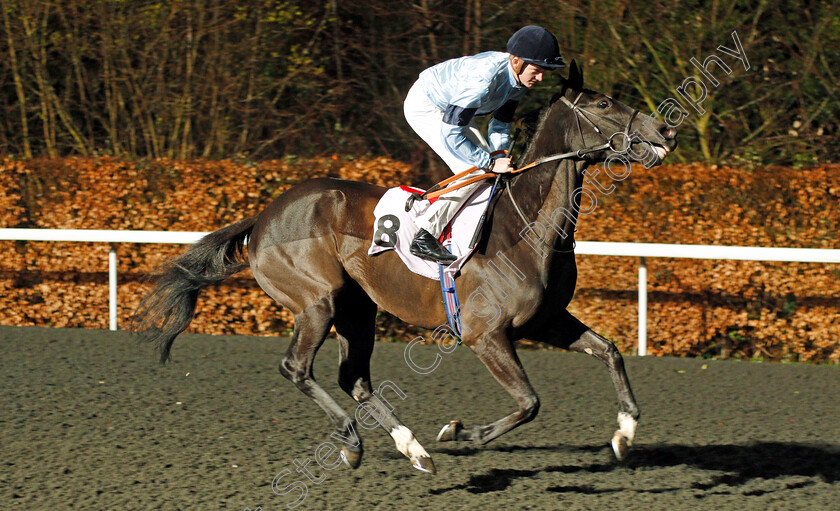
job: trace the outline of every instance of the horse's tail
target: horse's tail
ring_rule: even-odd
[[[218,283],[249,266],[243,250],[257,220],[256,216],[230,225],[205,236],[188,251],[165,264],[155,274],[155,289],[141,301],[131,319],[132,328],[141,340],[154,343],[160,353],[162,365],[169,359],[171,347],[176,336],[186,329],[193,318],[199,291],[205,287]]]

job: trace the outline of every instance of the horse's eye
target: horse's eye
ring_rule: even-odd
[[[598,105],[599,108],[604,109],[608,107],[609,106],[609,102],[606,100],[602,100]]]

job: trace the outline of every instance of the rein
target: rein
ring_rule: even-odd
[[[609,149],[619,154],[624,154],[629,150],[631,139],[629,132],[632,123],[639,111],[635,109],[626,126],[623,126],[614,120],[583,109],[577,103],[584,92],[580,92],[572,103],[564,97],[559,98],[576,114],[576,119],[581,141],[585,140],[581,125],[581,118],[589,124],[599,135],[603,136],[602,130],[588,117],[593,116],[613,124],[624,130],[613,133],[603,144],[559,154],[542,157],[518,169],[512,171],[507,174],[518,174],[543,164],[555,161],[571,158],[585,158],[587,154]],[[474,166],[450,177],[436,184],[421,194],[413,193],[406,201],[405,210],[409,211],[416,200],[432,199],[444,194],[493,177],[498,174],[491,172],[475,176],[455,184],[450,184],[480,169]],[[491,152],[491,156],[507,154],[507,150],[500,150]],[[620,137],[617,144],[616,137]]]
[[[546,163],[572,158],[585,159],[588,154],[607,149],[622,155],[628,151],[632,142],[630,135],[630,127],[640,110],[634,110],[627,124],[623,125],[612,119],[581,108],[578,103],[583,93],[581,90],[572,103],[564,95],[559,99],[574,112],[581,141],[585,143],[581,122],[581,118],[592,127],[594,131],[606,139],[605,143],[599,145],[563,153],[546,156],[540,158],[520,168],[505,174],[498,174],[490,172],[475,176],[456,184],[448,185],[480,169],[472,167],[454,175],[434,185],[423,193],[412,193],[406,201],[405,212],[409,212],[416,200],[431,199],[447,193],[481,181],[493,177],[499,178],[505,176],[505,187],[515,210],[526,226],[530,223],[514,199],[510,183],[512,179],[516,175]],[[605,137],[601,130],[589,117],[589,115],[610,123],[624,131],[616,131],[610,137]],[[557,250],[540,238],[541,243],[554,252],[563,253],[569,253],[574,252],[574,240],[571,250]],[[491,153],[491,156],[502,154],[507,154],[507,150],[499,150]]]

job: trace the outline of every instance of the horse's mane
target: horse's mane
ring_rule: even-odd
[[[536,135],[546,128],[545,124],[549,113],[556,102],[566,93],[568,86],[564,83],[561,91],[553,95],[548,104],[542,106],[525,114],[520,121],[525,138],[523,142],[523,150],[519,151],[515,164],[518,167],[528,162],[523,161],[523,157],[529,154],[532,150]],[[558,129],[562,127],[557,126]]]

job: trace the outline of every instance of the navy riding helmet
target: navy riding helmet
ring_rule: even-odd
[[[512,35],[507,44],[507,50],[510,54],[520,58],[521,60],[544,68],[553,69],[565,67],[556,37],[543,27],[530,25],[520,29]]]

